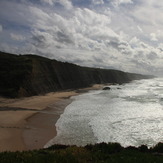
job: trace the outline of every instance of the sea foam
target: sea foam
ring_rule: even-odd
[[[111,90],[105,90],[91,91],[87,93],[77,96],[73,97],[73,102],[65,108],[64,113],[60,117],[56,124],[57,132],[57,136],[48,143],[45,147],[54,144],[62,144],[83,146],[89,144],[104,142],[117,142],[124,146],[139,146],[145,144],[149,146],[152,146],[163,140],[163,78],[156,78],[154,79],[142,80],[134,81],[130,83],[122,85],[115,85],[111,86]]]

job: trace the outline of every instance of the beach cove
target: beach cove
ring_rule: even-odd
[[[71,91],[65,91],[59,92],[49,93],[45,95],[35,96],[17,99],[0,98],[0,113],[1,111],[0,118],[0,152],[7,151],[22,151],[27,150],[38,149],[43,148],[46,143],[57,135],[55,125],[60,116],[64,111],[65,107],[73,101],[69,98],[72,96],[75,96],[90,90],[95,90],[102,89],[103,85],[96,84],[91,87]]]

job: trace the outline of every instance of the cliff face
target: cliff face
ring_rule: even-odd
[[[46,58],[34,55],[19,55],[19,56],[11,54],[0,52],[0,96],[13,97],[19,97],[36,95],[61,90],[79,88],[85,87],[89,86],[93,84],[104,83],[117,83],[121,84],[136,79],[146,78],[147,76],[136,74],[126,73],[121,71],[113,70],[109,70],[93,68],[81,67],[73,64],[60,62],[55,60],[51,60]]]

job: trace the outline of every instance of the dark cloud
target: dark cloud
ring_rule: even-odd
[[[72,0],[72,4],[77,7],[88,7],[92,4],[92,0]]]
[[[150,52],[147,56],[147,60],[148,59],[152,61],[154,61],[160,58],[158,56],[157,53],[153,52]]]
[[[58,33],[57,31],[57,41],[61,43],[66,43],[70,44],[74,42],[72,41],[71,36],[66,35],[64,32],[59,31]]]
[[[46,43],[46,38],[42,35],[36,35],[32,37],[33,42],[36,47],[45,47]]]

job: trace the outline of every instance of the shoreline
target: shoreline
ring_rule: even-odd
[[[57,134],[56,127],[55,125],[60,116],[64,111],[64,110],[73,100],[69,99],[62,99],[49,106],[42,111],[37,113],[26,119],[27,123],[29,129],[24,129],[23,134],[23,140],[26,146],[26,150],[30,150],[43,148],[49,140],[53,139]],[[40,125],[40,122],[43,122],[43,124],[41,123]]]
[[[12,99],[0,98],[0,108],[6,107],[10,108],[10,111],[1,111],[0,118],[0,134],[1,132],[0,139],[0,152],[7,151],[22,151],[27,150],[38,149],[43,148],[45,144],[49,142],[51,139],[55,137],[57,133],[56,130],[55,125],[60,116],[64,111],[67,105],[69,105],[72,101],[70,97],[85,93],[91,90],[99,90],[105,85],[101,84],[96,84],[91,87],[74,90],[58,92],[49,93],[45,95],[35,96],[18,99]],[[12,108],[20,108],[17,110],[12,110]],[[23,110],[20,109],[23,108]]]

